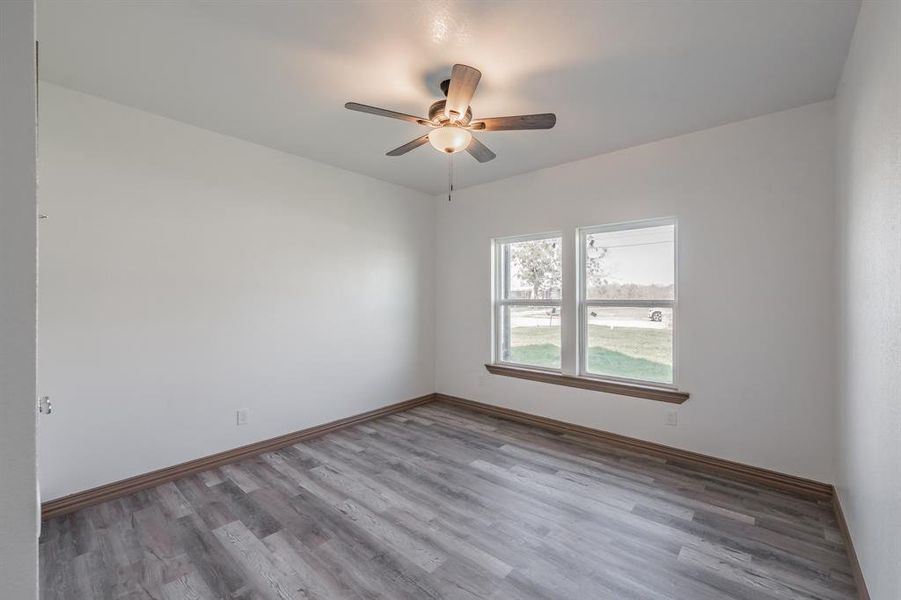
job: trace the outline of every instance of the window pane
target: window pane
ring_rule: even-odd
[[[561,364],[561,343],[560,306],[502,306],[500,312],[500,326],[501,342],[500,347],[501,361],[537,367],[559,369]]]
[[[501,285],[502,297],[506,299],[561,299],[562,264],[561,253],[562,239],[557,237],[501,244],[502,259],[503,263],[501,276],[504,278]]]
[[[585,269],[586,295],[588,299],[619,299],[674,300],[675,263],[674,258],[674,225],[666,225],[635,229],[593,233],[585,235]]]
[[[600,307],[590,306],[586,308],[588,328],[587,337],[586,369],[590,374],[664,383],[673,383],[672,356],[672,307]]]

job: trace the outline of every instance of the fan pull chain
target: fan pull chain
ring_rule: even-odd
[[[449,173],[448,178],[448,200],[450,203],[451,199],[453,190],[453,153],[449,153],[448,156]]]

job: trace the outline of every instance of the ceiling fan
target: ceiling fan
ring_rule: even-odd
[[[497,131],[549,129],[555,126],[556,115],[551,113],[485,118],[473,120],[473,113],[469,105],[481,77],[481,72],[473,67],[461,64],[454,64],[450,80],[443,80],[440,86],[447,100],[438,100],[429,107],[428,118],[424,118],[353,102],[345,103],[346,109],[403,120],[432,128],[430,132],[386,153],[389,156],[400,156],[429,142],[436,149],[444,153],[451,154],[465,150],[481,163],[488,162],[497,155],[471,134],[475,131]]]

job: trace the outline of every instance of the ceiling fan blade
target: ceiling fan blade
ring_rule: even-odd
[[[556,123],[556,115],[551,113],[498,117],[482,119],[472,122],[468,127],[473,130],[484,131],[532,130],[537,129],[549,129],[554,127]]]
[[[418,147],[423,145],[429,141],[428,133],[386,153],[387,156],[400,156]]]
[[[496,154],[478,140],[473,136],[469,144],[466,149],[469,153],[481,163],[484,163],[496,158]]]
[[[453,121],[463,117],[466,113],[477,86],[481,77],[481,72],[473,67],[456,63],[453,67],[446,100],[445,111],[446,116]]]
[[[350,110],[397,119],[423,125],[430,125],[427,119],[381,108],[352,102],[345,103],[345,108]]]

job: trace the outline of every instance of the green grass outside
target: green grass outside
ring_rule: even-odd
[[[587,359],[589,372],[606,375],[651,381],[668,382],[672,381],[671,348],[672,339],[670,330],[589,325],[589,347]],[[511,332],[513,345],[510,358],[512,362],[550,368],[560,368],[560,337],[559,327],[516,327]]]

